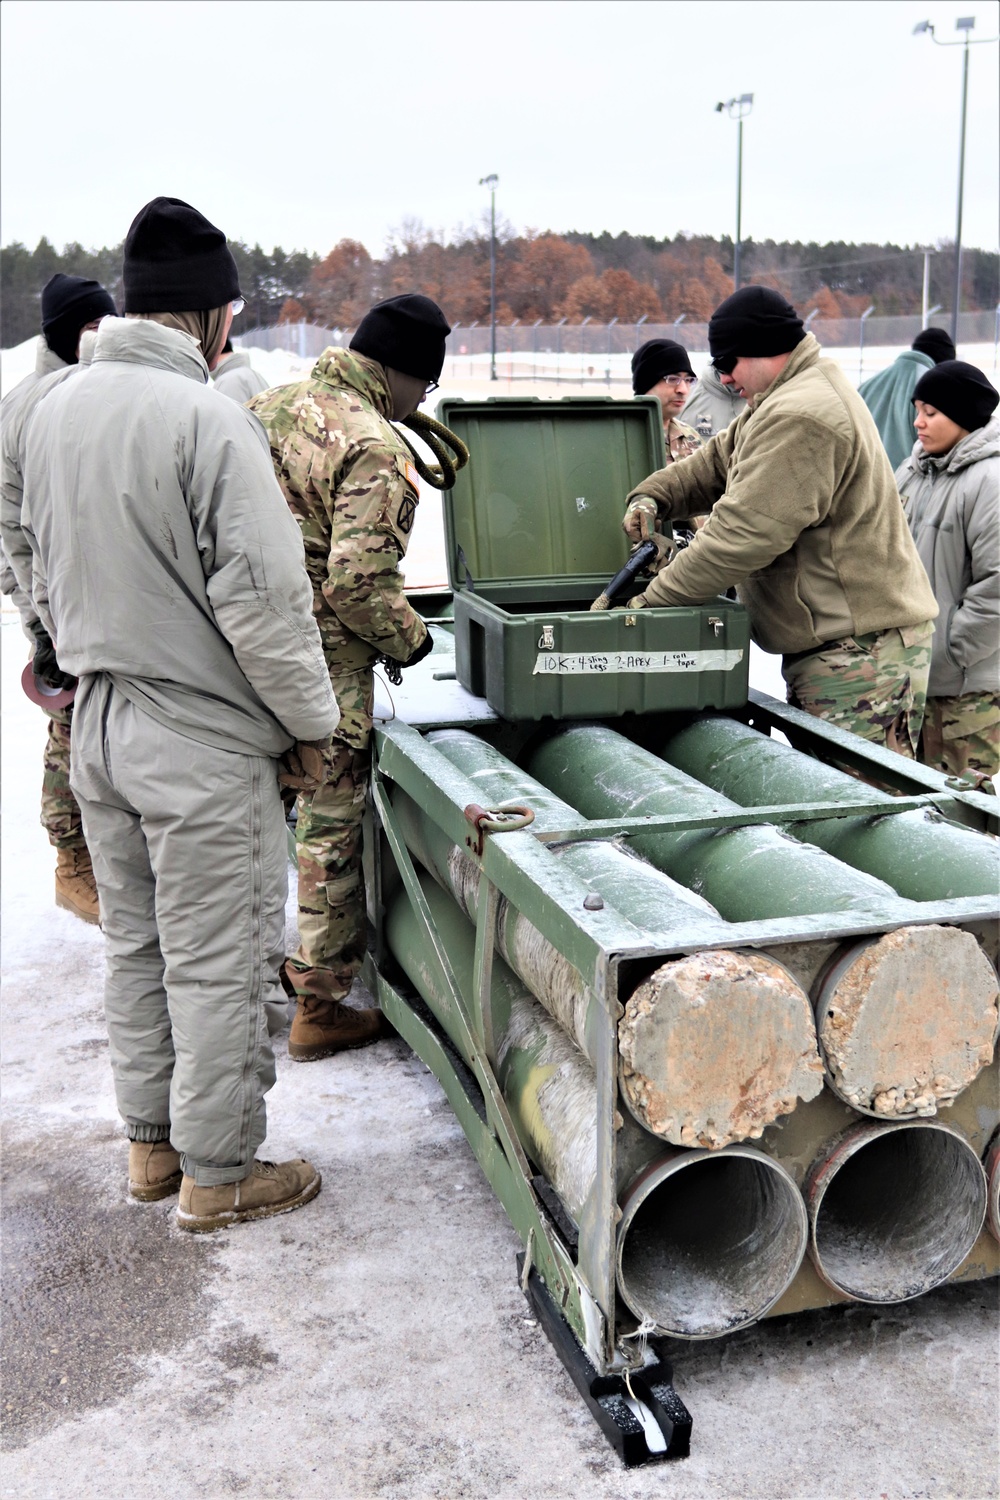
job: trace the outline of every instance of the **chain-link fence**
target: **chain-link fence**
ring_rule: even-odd
[[[522,380],[606,384],[630,383],[630,354],[649,338],[666,338],[682,343],[691,355],[707,356],[707,323],[683,320],[669,324],[641,322],[526,324],[497,325],[495,337],[497,376],[506,381]],[[807,317],[807,325],[824,347],[841,352],[841,362],[854,364],[858,379],[886,365],[888,358],[876,358],[874,353],[908,348],[921,327],[921,316],[881,317],[873,315],[865,319],[826,319]],[[347,345],[353,330],[324,328],[308,322],[245,331],[233,341],[238,348],[283,349],[304,358],[316,358],[328,345]],[[488,322],[464,326],[456,323],[447,341],[445,374],[454,379],[488,377],[491,358],[491,330]],[[994,370],[1000,338],[1000,308],[993,310],[959,314],[958,345],[992,346]]]

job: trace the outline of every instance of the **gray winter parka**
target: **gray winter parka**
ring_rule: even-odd
[[[36,404],[55,383],[78,369],[78,365],[69,365],[49,349],[43,336],[39,334],[36,345],[35,368],[10,391],[0,404],[0,536],[3,552],[3,564],[0,570],[0,592],[11,597],[18,610],[26,634],[31,638],[31,624],[39,618],[30,600],[31,556],[30,548],[21,530],[22,485],[20,451],[25,425]]]
[[[994,416],[987,425],[970,433],[947,454],[937,458],[925,453],[919,441],[895,474],[909,526],[941,609],[934,638],[928,693],[937,698],[979,692],[1000,693],[1000,418]]]
[[[723,384],[717,371],[710,363],[705,368],[691,392],[681,414],[681,419],[696,430],[704,440],[725,429],[745,410],[747,402],[730,387]]]
[[[242,351],[236,351],[225,357],[212,373],[212,379],[215,389],[241,404],[267,388],[266,383],[252,366],[249,353]]]
[[[109,318],[101,322],[92,366],[77,379],[64,381],[38,403],[25,434],[22,525],[33,552],[33,602],[56,643],[61,668],[79,677],[104,672],[133,704],[184,736],[235,753],[276,757],[294,740],[321,740],[333,731],[339,718],[315,622],[301,536],[274,478],[266,437],[256,417],[207,386],[208,370],[194,337],[152,322]]]

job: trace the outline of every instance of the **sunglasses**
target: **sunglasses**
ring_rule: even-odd
[[[718,373],[725,375],[731,374],[741,355],[728,353],[711,358],[711,363]]]

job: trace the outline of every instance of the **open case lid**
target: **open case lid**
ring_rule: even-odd
[[[481,588],[499,597],[515,593],[519,585],[548,580],[579,581],[595,594],[625,562],[629,548],[621,527],[627,492],[666,462],[661,409],[655,396],[622,400],[606,397],[442,399],[437,417],[468,445],[472,459],[443,497],[449,581],[453,589]]]

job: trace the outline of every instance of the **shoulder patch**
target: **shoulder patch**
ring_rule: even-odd
[[[419,488],[419,479],[418,472],[415,466],[412,462],[407,461],[405,468],[405,476],[408,483],[412,485],[415,489]]]
[[[400,503],[397,514],[396,523],[399,530],[405,535],[411,531],[415,515],[417,503],[413,497],[406,493]]]

